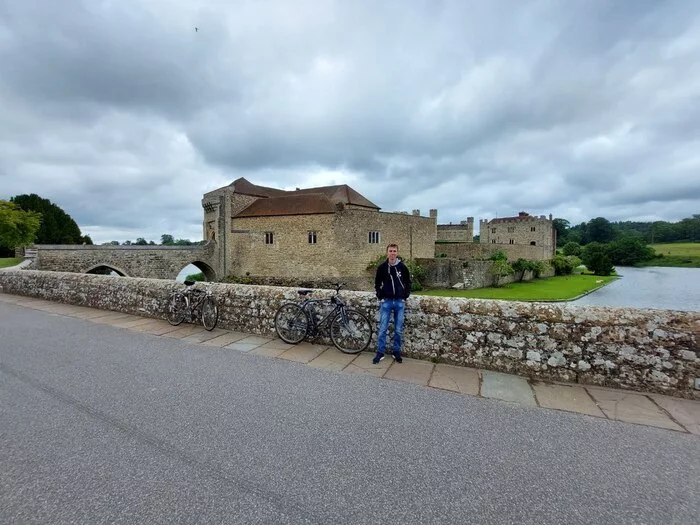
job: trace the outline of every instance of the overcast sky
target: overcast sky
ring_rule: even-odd
[[[678,220],[700,212],[700,3],[696,0],[520,0],[280,1],[192,0],[7,0],[0,2],[0,199],[34,192],[62,207],[96,243],[141,237],[159,242],[162,233],[193,240],[202,239],[201,195],[243,176],[256,184],[286,189],[347,183],[386,211],[438,208],[438,223],[516,215],[520,210],[568,219],[572,225],[600,216],[613,220]]]

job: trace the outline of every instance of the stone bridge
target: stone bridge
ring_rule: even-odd
[[[209,241],[203,245],[188,246],[104,245],[35,245],[36,251],[34,267],[39,270],[57,271],[78,273],[109,274],[112,270],[122,276],[164,279],[175,279],[181,270],[189,264],[196,266],[205,276],[208,281],[215,281],[223,277],[218,264],[216,242]]]

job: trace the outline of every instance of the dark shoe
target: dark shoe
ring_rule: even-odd
[[[400,352],[395,352],[394,354],[393,352],[393,357],[394,361],[398,363],[402,363],[402,358]]]
[[[374,365],[379,364],[380,361],[384,359],[385,355],[381,353],[377,353],[372,362]]]

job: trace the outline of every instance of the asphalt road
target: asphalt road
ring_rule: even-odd
[[[698,523],[700,519],[700,440],[697,436],[537,408],[530,408],[365,376],[328,372],[285,361],[153,336],[0,303],[0,523],[460,523],[570,523]]]

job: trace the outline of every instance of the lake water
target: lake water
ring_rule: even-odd
[[[700,311],[700,269],[694,268],[677,268],[655,267],[636,268],[630,267],[617,267],[616,271],[621,278],[588,295],[569,303],[575,305],[618,306],[625,307],[667,309],[689,311]]]

